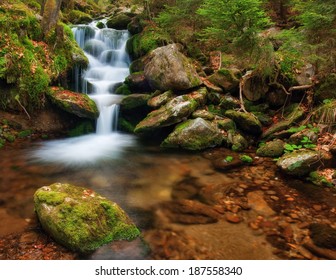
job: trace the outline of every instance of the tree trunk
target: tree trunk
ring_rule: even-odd
[[[41,7],[42,17],[43,15],[42,24],[42,28],[44,35],[47,35],[50,31],[57,23],[61,6],[62,0],[44,0]]]

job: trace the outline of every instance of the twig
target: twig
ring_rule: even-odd
[[[17,98],[14,99],[18,102],[18,103],[22,109],[23,109],[27,116],[30,121],[31,118],[29,114],[25,108],[21,103],[19,99]]]
[[[241,108],[240,109],[246,113],[247,113],[247,112],[244,105],[243,96],[243,88],[245,83],[247,79],[251,77],[253,72],[251,71],[247,71],[242,77],[239,84],[239,92],[240,104]]]

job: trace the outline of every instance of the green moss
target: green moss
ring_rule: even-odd
[[[132,93],[128,85],[124,84],[121,85],[121,86],[116,89],[115,94],[122,95],[130,95]]]
[[[29,130],[24,130],[18,133],[18,137],[21,138],[25,138],[31,135],[33,132],[32,130],[28,129]]]
[[[38,200],[43,203],[54,206],[58,205],[62,203],[66,197],[67,196],[63,193],[61,193],[53,191],[37,191],[35,195]]]
[[[55,240],[72,250],[84,253],[89,253],[101,246],[112,241],[123,239],[130,240],[135,238],[140,235],[140,232],[121,208],[116,204],[108,200],[91,190],[77,187],[67,184],[61,184],[57,183],[47,187],[43,187],[36,191],[34,196],[35,208],[43,228],[49,232]]]
[[[334,184],[324,176],[319,173],[321,172],[317,171],[314,171],[310,173],[309,174],[308,180],[315,184],[316,185],[321,186],[334,187]]]
[[[68,132],[68,136],[72,137],[76,137],[87,134],[92,133],[95,131],[94,126],[91,121],[86,121],[79,124],[79,125],[72,129]]]
[[[92,22],[93,19],[92,18],[90,15],[84,12],[77,10],[71,10],[69,14],[67,16],[68,21],[75,24],[83,24]]]
[[[246,163],[252,163],[253,161],[253,160],[250,156],[246,155],[240,155],[240,157],[239,157],[241,161],[245,162]]]

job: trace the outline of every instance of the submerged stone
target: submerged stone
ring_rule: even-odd
[[[173,148],[177,148],[179,147],[190,150],[200,150],[211,147],[217,146],[221,144],[223,140],[223,136],[220,131],[215,124],[214,124],[201,118],[195,118],[197,119],[188,120],[178,125],[175,129],[164,141],[161,145],[162,147]]]
[[[131,240],[140,235],[140,232],[127,215],[117,204],[101,196],[92,190],[67,184],[56,183],[49,186],[45,186],[40,188],[35,192],[34,197],[35,210],[39,220],[44,230],[56,241],[71,250],[82,253],[89,253],[95,250],[101,246],[116,240]]]
[[[99,115],[99,112],[95,102],[86,94],[73,92],[68,90],[64,90],[60,88],[53,87],[48,95],[52,102],[60,108],[65,111],[75,115],[82,118],[96,119]]]

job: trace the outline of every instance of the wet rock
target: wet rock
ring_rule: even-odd
[[[163,91],[172,90],[187,90],[198,86],[202,84],[202,82],[199,77],[194,66],[190,62],[179,50],[179,47],[175,44],[170,44],[170,45],[158,48],[151,52],[148,56],[144,71],[145,76],[153,90],[158,89]]]
[[[222,109],[227,110],[235,109],[240,108],[240,101],[236,98],[233,97],[229,94],[227,94],[220,98],[220,104],[219,104]]]
[[[269,142],[266,142],[265,145],[261,146],[256,152],[256,153],[258,156],[267,157],[277,157],[281,156],[284,152],[284,148],[285,142],[279,139],[274,140]]]
[[[35,210],[43,228],[53,239],[71,250],[76,252],[87,253],[91,252],[103,245],[111,242],[115,240],[131,240],[137,237],[140,233],[136,226],[132,222],[125,212],[115,203],[110,201],[91,190],[66,184],[56,183],[52,185],[43,187],[35,191],[34,198]]]
[[[254,192],[249,192],[247,195],[249,205],[251,206],[251,209],[258,213],[260,215],[267,217],[275,215],[275,213],[273,209],[268,205],[264,198],[264,195],[262,191],[252,191]]]
[[[202,118],[202,119],[211,121],[212,120],[215,118],[215,115],[208,111],[204,109],[202,110],[196,110],[196,111],[192,113],[192,118]]]
[[[240,73],[239,70],[235,69],[224,69],[224,68],[215,72],[215,73],[208,77],[209,81],[216,86],[223,88],[226,91],[232,91],[239,88],[239,77]]]
[[[240,223],[242,221],[241,217],[240,217],[236,214],[227,213],[225,216],[226,221],[227,221],[234,224]]]
[[[231,119],[236,123],[239,128],[245,132],[255,135],[260,135],[262,132],[262,126],[260,122],[257,117],[256,117],[251,113],[240,112],[232,110],[228,110],[225,112],[225,116]]]
[[[305,149],[301,149],[284,155],[277,161],[277,166],[285,173],[291,175],[298,176],[302,176],[307,174],[316,168],[321,162],[321,153],[317,151]]]
[[[163,93],[153,97],[149,100],[148,101],[147,105],[154,108],[158,108],[164,105],[174,98],[176,97],[173,92],[173,91],[170,90]]]
[[[148,94],[131,94],[122,99],[121,104],[122,111],[123,110],[132,110],[136,108],[143,107],[147,107],[147,103],[150,97],[150,95]]]
[[[223,118],[221,119],[215,120],[216,123],[219,128],[224,130],[227,131],[231,130],[234,131],[236,130],[236,126],[233,120],[232,120],[228,118]]]
[[[200,103],[194,98],[196,94],[189,94],[176,97],[163,106],[156,110],[149,113],[147,117],[138,124],[135,129],[135,133],[143,133],[152,131],[158,128],[172,125],[178,123],[182,121],[192,114],[196,110]]]
[[[271,137],[274,133],[284,130],[288,128],[303,117],[305,112],[303,107],[298,104],[292,104],[286,108],[286,112],[284,120],[282,120],[274,124],[265,131],[263,133],[261,137],[267,139]]]
[[[131,17],[126,13],[121,13],[119,14],[118,14],[109,18],[106,23],[107,27],[119,30],[122,30],[127,29],[128,24],[132,21],[132,17]]]
[[[201,118],[196,119],[188,120],[176,126],[175,130],[162,142],[161,147],[170,148],[177,148],[179,147],[190,150],[201,150],[207,148],[221,145],[223,140],[223,136],[220,131],[215,124],[214,124]]]
[[[143,72],[137,72],[131,74],[127,77],[126,78],[124,82],[132,91],[143,92],[150,91],[150,87]]]
[[[244,136],[239,133],[235,131],[229,131],[228,134],[228,144],[231,144],[231,149],[236,152],[244,151],[248,146],[248,143]]]
[[[63,110],[70,113],[82,118],[96,119],[100,115],[96,105],[94,101],[85,94],[73,92],[66,90],[60,89],[62,88],[53,87],[48,96],[54,104]]]
[[[185,224],[201,224],[214,223],[218,221],[218,213],[212,207],[197,201],[191,200],[187,200],[183,200],[173,201],[162,205],[163,209],[162,210],[171,222]]]
[[[315,245],[316,245],[323,248],[332,249],[336,250],[336,229],[330,226],[330,225],[318,223],[315,223],[310,225],[310,236]]]
[[[228,155],[217,158],[212,161],[213,166],[217,169],[220,170],[228,170],[240,167],[244,165],[244,162],[240,160],[238,155],[232,155],[228,154]]]

